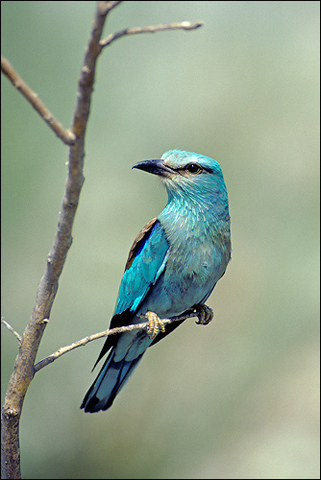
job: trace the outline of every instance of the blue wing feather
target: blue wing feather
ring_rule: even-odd
[[[138,234],[132,246],[127,260],[124,275],[120,287],[115,311],[109,327],[110,329],[131,324],[135,311],[146,296],[151,286],[155,283],[165,267],[169,251],[169,244],[166,238],[163,228],[157,218],[153,218]],[[93,369],[108,351],[112,347],[118,342],[118,335],[112,335],[107,337],[102,349],[94,365]]]
[[[135,256],[132,260],[129,268],[124,273],[120,287],[115,311],[114,315],[118,315],[128,310],[132,313],[136,311],[148,292],[150,287],[156,282],[165,267],[169,248],[169,244],[166,238],[163,228],[157,219],[152,228],[141,242]]]
[[[159,220],[154,219],[139,233],[130,251],[126,267],[120,287],[115,312],[109,328],[129,324],[134,316],[135,312],[147,294],[151,286],[155,284],[165,267],[169,252],[169,244]],[[129,377],[142,357],[144,351],[132,360],[126,361],[125,357],[115,362],[115,349],[120,335],[114,335],[107,338],[94,367],[110,348],[114,346],[96,379],[88,391],[81,405],[87,412],[96,412],[100,410],[105,410],[111,406],[115,397]]]

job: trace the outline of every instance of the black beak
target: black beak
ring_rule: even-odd
[[[163,160],[159,159],[154,159],[156,160],[147,160],[139,162],[135,164],[134,164],[132,168],[137,168],[152,174],[157,175],[164,177],[172,175],[175,171],[169,167],[164,164]]]

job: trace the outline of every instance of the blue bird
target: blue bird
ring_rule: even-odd
[[[227,190],[220,165],[214,159],[195,153],[177,150],[169,150],[160,159],[137,162],[133,167],[159,176],[165,185],[168,195],[168,203],[160,215],[149,222],[137,236],[130,251],[120,287],[115,311],[110,324],[110,328],[144,322],[141,316],[146,315],[150,328],[130,331],[108,337],[95,364],[110,350],[109,354],[97,377],[85,396],[80,407],[90,413],[107,410],[138,364],[148,347],[155,344],[180,325],[184,320],[163,325],[161,319],[177,316],[194,308],[200,324],[206,324],[213,318],[213,312],[205,303],[218,281],[224,274],[231,256],[230,221]]]

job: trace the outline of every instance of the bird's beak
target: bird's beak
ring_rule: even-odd
[[[176,172],[175,171],[166,165],[165,165],[163,160],[159,159],[154,159],[156,160],[147,160],[139,162],[135,164],[134,164],[132,168],[137,168],[152,174],[157,175],[164,177],[167,177],[172,175]]]

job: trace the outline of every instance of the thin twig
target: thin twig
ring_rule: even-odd
[[[1,319],[1,323],[5,325],[9,331],[11,331],[16,338],[19,344],[21,344],[22,339],[18,332],[16,332],[12,326],[2,318]]]
[[[71,131],[66,129],[55,119],[53,115],[39,98],[37,94],[28,86],[12,66],[9,61],[2,57],[1,58],[1,70],[3,73],[10,81],[13,85],[27,100],[47,124],[66,145],[73,145],[76,139],[75,135]]]
[[[59,348],[58,350],[47,357],[38,362],[34,367],[34,371],[35,373],[53,362],[58,358],[63,355],[81,346],[86,346],[89,342],[112,335],[119,334],[127,331],[131,331],[137,329],[145,329],[149,326],[149,322],[144,322],[142,323],[129,325],[111,329],[108,329],[98,333],[90,335],[86,337],[67,346]],[[195,317],[198,315],[194,310],[193,312],[170,318],[171,319],[163,319],[162,322],[166,325],[178,321],[182,321],[191,318]]]
[[[141,27],[133,27],[125,29],[109,35],[108,37],[100,42],[100,46],[103,48],[109,45],[116,40],[122,37],[127,35],[131,35],[143,33],[155,33],[159,31],[169,30],[173,30],[182,29],[187,31],[190,30],[194,30],[202,26],[204,22],[197,22],[191,23],[193,22],[183,21],[185,22],[167,24],[165,25],[160,25]]]

